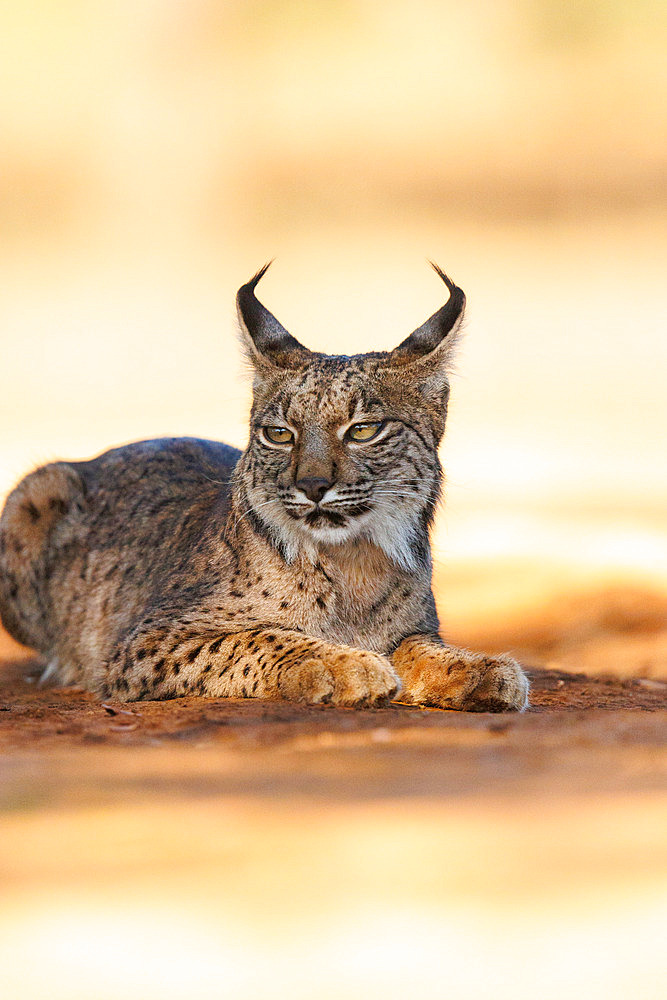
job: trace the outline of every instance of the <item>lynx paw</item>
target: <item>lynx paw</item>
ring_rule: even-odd
[[[426,648],[421,644],[403,652],[397,665],[404,682],[405,691],[400,699],[408,702],[458,710],[483,712],[522,711],[527,707],[529,687],[528,681],[519,664],[509,655],[490,657],[464,650],[433,646]]]
[[[331,703],[338,706],[353,707],[364,707],[384,704],[396,696],[400,688],[400,682],[389,661],[385,657],[366,651],[350,649],[332,649],[330,653],[323,653],[316,657],[311,656],[296,663],[281,677],[280,688],[281,695],[287,699],[311,703]]]

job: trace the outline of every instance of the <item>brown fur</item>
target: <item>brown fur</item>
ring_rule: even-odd
[[[114,450],[88,462],[51,464],[27,476],[10,495],[0,521],[0,613],[9,633],[47,656],[58,679],[119,699],[168,698],[186,694],[239,697],[276,697],[344,705],[373,705],[393,698],[465,710],[524,709],[529,688],[520,667],[509,657],[490,658],[446,646],[441,639],[432,591],[429,531],[442,482],[437,447],[445,428],[452,348],[464,309],[464,294],[439,271],[450,290],[450,301],[394,351],[347,358],[312,354],[295,341],[253,295],[261,273],[239,291],[240,331],[255,374],[249,445],[243,454],[223,444],[187,439],[142,442]],[[376,440],[358,443],[346,429],[358,423],[380,424]],[[291,428],[293,441],[276,445],[267,439],[265,427]],[[325,491],[319,503],[308,495],[320,483]]]

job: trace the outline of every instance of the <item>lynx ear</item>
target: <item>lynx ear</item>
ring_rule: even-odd
[[[450,296],[446,304],[419,327],[388,355],[391,367],[414,368],[414,373],[427,372],[432,376],[438,369],[445,373],[451,366],[458,333],[463,319],[466,301],[463,291],[434,263],[430,262],[433,268],[449,289]]]
[[[310,352],[288,333],[278,321],[255,296],[254,289],[267,270],[271,262],[269,262],[256,273],[253,278],[239,289],[236,297],[237,309],[243,346],[249,360],[257,366],[293,367],[306,359]]]

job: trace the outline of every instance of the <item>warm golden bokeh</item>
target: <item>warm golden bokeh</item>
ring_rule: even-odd
[[[29,467],[56,457],[85,457],[127,440],[169,434],[207,435],[243,445],[248,395],[236,349],[233,304],[236,287],[271,256],[278,259],[261,286],[262,298],[292,332],[315,349],[349,353],[394,345],[441,303],[443,291],[424,258],[436,259],[468,293],[469,316],[443,456],[449,484],[436,535],[438,597],[452,635],[522,648],[568,667],[658,677],[667,671],[664,595],[667,591],[667,524],[665,275],[667,207],[667,8],[656,0],[322,0],[33,0],[7,0],[0,16],[0,182],[2,361],[0,367],[0,498]],[[276,835],[297,882],[273,874],[260,837],[240,849],[232,833],[264,821],[236,803],[200,805],[190,821],[205,858],[208,824],[232,825],[223,846],[228,867],[246,864],[250,901],[280,909],[281,892],[296,892],[285,935],[268,935],[251,977],[233,949],[247,953],[253,911],[234,924],[244,888],[237,878],[217,910],[180,820],[174,827],[175,854],[163,842],[153,876],[143,868],[152,830],[170,828],[169,808],[106,815],[13,817],[1,841],[19,861],[0,919],[4,955],[28,964],[41,948],[59,983],[10,971],[12,998],[92,996],[159,996],[217,996],[220,977],[234,975],[224,996],[264,996],[281,975],[295,996],[376,996],[365,965],[378,969],[395,954],[402,934],[418,959],[422,996],[471,997],[492,981],[468,976],[477,934],[499,969],[494,997],[659,997],[659,881],[661,804],[648,797],[603,805],[604,822],[569,800],[515,822],[511,808],[426,805],[410,813],[355,805],[324,822],[316,810],[274,816]],[[315,841],[347,871],[337,895],[350,920],[309,900],[304,830],[314,823]],[[24,865],[49,853],[51,837],[76,847],[78,835],[102,844],[119,865],[59,875],[57,854],[37,888]],[[461,870],[433,890],[419,861],[400,858],[405,843],[425,856],[461,849]],[[497,824],[509,857],[490,910],[466,896],[466,885],[485,886],[501,860],[488,843],[488,824]],[[551,860],[552,899],[541,898],[539,843],[555,825],[575,831]],[[354,981],[334,975],[330,992],[306,978],[332,956],[327,940],[349,956]],[[529,945],[525,994],[513,980],[513,921]],[[66,950],[78,939],[93,951],[70,984],[62,985]],[[182,940],[183,958],[166,984],[146,970]],[[381,975],[382,996],[406,996],[410,978]],[[290,934],[301,934],[309,949],[302,980],[292,974],[299,958]],[[143,949],[126,942],[143,920],[158,928]],[[389,825],[386,870],[403,872],[387,885],[377,847]],[[637,843],[652,865],[616,868]],[[355,883],[349,870],[358,850],[371,866]],[[336,894],[337,876],[318,873],[317,892]],[[565,973],[550,950],[551,943],[575,956]],[[604,849],[598,873],[588,866],[602,835]],[[440,952],[447,960],[450,988],[438,980]],[[220,861],[211,884],[223,896],[226,886]],[[173,907],[157,886],[172,874]],[[519,870],[526,853],[530,863],[524,896]],[[184,938],[173,930],[183,907]],[[372,958],[358,944],[366,934]]]

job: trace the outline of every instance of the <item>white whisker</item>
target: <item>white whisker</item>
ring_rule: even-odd
[[[272,503],[276,502],[276,498],[272,498],[259,504],[252,505],[242,514],[236,517],[233,526],[234,531],[244,518],[255,512],[255,511]]]

